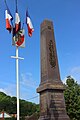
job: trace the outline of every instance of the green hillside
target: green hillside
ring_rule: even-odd
[[[10,114],[16,114],[17,112],[16,106],[18,105],[16,105],[17,101],[16,97],[7,96],[5,93],[1,92],[0,93],[0,112],[4,110],[5,111]],[[34,103],[33,103],[23,100],[20,99],[20,116],[28,116],[29,114],[29,116],[35,113],[39,113],[39,105],[38,105]]]

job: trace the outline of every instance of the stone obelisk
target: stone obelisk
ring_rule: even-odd
[[[58,63],[57,53],[56,50],[56,46],[54,34],[53,22],[48,20],[44,20],[41,25],[41,29],[40,33],[41,37],[40,39],[41,49],[41,82],[38,88],[37,87],[37,91],[40,95],[40,116],[39,120],[70,120],[66,112],[65,102],[64,97],[63,90],[64,92],[64,86],[60,78],[59,68]]]

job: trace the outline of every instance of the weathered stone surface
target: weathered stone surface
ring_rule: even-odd
[[[57,54],[56,49],[56,45],[55,41],[53,25],[52,21],[46,20],[45,19],[41,25],[41,81],[40,85],[37,89],[37,92],[40,93],[40,116],[39,120],[70,120],[67,114],[66,115],[66,110],[64,96],[63,92],[64,90],[64,86],[60,78],[60,76],[58,62]]]

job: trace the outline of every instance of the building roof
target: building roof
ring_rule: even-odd
[[[9,113],[4,112],[0,112],[0,118],[4,118],[2,117],[7,118],[11,118],[11,115],[7,114]]]

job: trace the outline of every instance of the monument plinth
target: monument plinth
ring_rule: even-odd
[[[54,30],[52,21],[46,20],[45,19],[41,25],[41,32],[40,30],[41,37],[41,41],[40,39],[41,43],[40,42],[41,46],[41,81],[40,85],[37,89],[37,92],[40,93],[40,116],[39,120],[70,120],[66,112],[65,102],[64,97],[63,90],[64,92],[64,86],[60,78],[59,68],[58,63],[57,53],[56,50],[56,46],[54,34]]]

